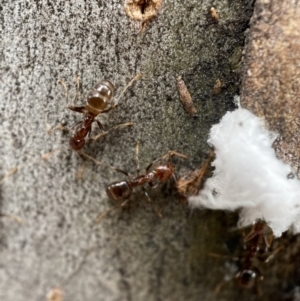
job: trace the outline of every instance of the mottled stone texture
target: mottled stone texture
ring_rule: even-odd
[[[105,78],[115,83],[118,95],[129,80],[138,72],[143,72],[143,78],[132,86],[120,101],[119,107],[100,118],[106,129],[120,123],[132,121],[135,126],[112,132],[100,141],[86,144],[85,151],[99,160],[135,173],[134,148],[138,139],[141,143],[140,160],[142,170],[154,159],[172,149],[189,155],[189,160],[174,159],[179,176],[198,167],[204,162],[209,150],[206,142],[209,128],[220,119],[226,111],[234,109],[233,96],[239,91],[240,73],[240,59],[244,45],[245,32],[252,13],[251,1],[239,0],[202,1],[196,0],[165,0],[158,15],[140,32],[140,25],[125,15],[123,1],[115,0],[35,0],[2,0],[0,7],[0,109],[1,157],[0,172],[1,177],[15,165],[19,171],[0,184],[0,208],[2,213],[22,217],[22,225],[6,217],[0,218],[0,301],[44,300],[51,289],[58,286],[62,289],[65,300],[133,301],[228,300],[256,300],[255,290],[243,291],[237,290],[232,280],[225,284],[216,298],[213,291],[226,275],[229,280],[237,267],[231,256],[239,254],[238,232],[232,230],[236,221],[235,217],[222,212],[200,211],[190,212],[167,184],[153,191],[147,188],[155,206],[165,217],[159,220],[141,191],[137,190],[126,208],[112,212],[99,225],[94,224],[97,216],[114,205],[106,197],[105,188],[107,184],[125,176],[81,158],[68,149],[69,133],[58,130],[52,133],[50,129],[62,123],[70,127],[82,116],[67,110],[64,91],[57,81],[63,79],[73,95],[75,91],[73,77],[76,72],[81,78],[83,95],[78,103],[83,102],[84,96],[98,80]],[[277,261],[262,270],[265,277],[263,285],[265,300],[277,300],[295,287],[290,272],[282,273],[277,264],[281,260],[285,265],[289,259],[278,257]],[[193,118],[182,108],[176,88],[176,79],[179,75],[183,77],[197,110],[198,118]],[[210,16],[213,5],[220,16],[218,23]],[[230,257],[212,258],[207,252],[215,252]],[[41,157],[52,150],[57,150],[46,161]],[[222,84],[215,94],[214,87],[219,80]],[[297,258],[297,249],[293,249],[293,258]],[[92,136],[100,131],[95,127]]]
[[[300,103],[299,99],[300,93],[300,33],[299,29],[300,23],[300,2],[292,0],[285,1],[269,0],[256,0],[254,15],[251,22],[251,30],[246,49],[245,71],[244,71],[241,95],[241,104],[259,116],[264,117],[270,129],[280,135],[274,146],[278,156],[293,167],[296,173],[300,176],[300,137],[298,133],[300,128]]]

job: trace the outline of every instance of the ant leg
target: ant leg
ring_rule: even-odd
[[[80,166],[77,170],[76,176],[76,180],[81,180],[83,177],[83,173],[85,166],[85,161],[82,161],[81,165]]]
[[[153,203],[149,195],[144,187],[142,185],[142,189],[144,193],[145,194],[148,201],[148,202],[152,204]]]
[[[76,88],[76,92],[73,102],[73,106],[71,107],[75,108],[76,107],[75,104],[80,94],[80,80],[78,75],[76,73],[75,76]],[[65,91],[67,103],[69,103],[69,93],[66,85],[64,81],[62,80],[58,80],[58,83],[62,85]]]
[[[103,113],[107,113],[117,107],[118,104],[112,104],[109,108],[105,109],[102,111],[101,110],[101,115]]]
[[[138,141],[136,145],[136,162],[137,169],[136,171],[138,177],[140,172],[139,156],[139,150],[140,142]]]
[[[285,248],[282,246],[279,247],[268,256],[263,262],[267,263],[268,262],[275,257],[275,255],[279,252]]]
[[[66,131],[70,132],[73,128],[77,127],[78,125],[82,123],[82,121],[80,121],[76,123],[69,128],[69,127],[58,125],[56,126],[52,129],[48,131],[48,132],[50,135],[52,131],[53,132],[57,130]]]
[[[251,240],[254,238],[259,235],[263,235],[263,239],[267,249],[269,248],[272,242],[272,238],[271,236],[270,244],[267,238],[266,225],[264,222],[260,221],[255,221],[257,222],[254,222],[251,229],[248,234],[244,237],[244,242],[246,242]],[[262,223],[262,227],[261,225]],[[270,235],[272,236],[274,235]],[[260,228],[261,227],[263,228]]]
[[[161,160],[169,159],[167,160],[171,163],[172,163],[171,159],[173,155],[177,156],[181,158],[187,159],[188,158],[187,156],[176,151],[168,151],[168,153],[155,160],[147,166],[146,171],[147,173],[149,170],[152,166],[152,165]]]
[[[73,102],[74,107],[80,95],[80,79],[78,75],[76,74],[74,75],[76,86],[76,92]]]
[[[149,203],[150,203],[153,210],[157,215],[159,218],[163,218],[163,216],[161,212],[156,208],[155,207],[150,197],[145,188],[145,187],[142,186],[143,191],[146,196],[147,199]]]
[[[41,157],[43,160],[47,160],[51,158],[54,154],[55,153],[58,151],[64,150],[66,149],[59,147],[61,148],[56,148],[49,152],[42,155]]]
[[[263,295],[263,291],[261,285],[261,280],[262,282],[264,278],[261,274],[259,270],[258,272],[259,276],[257,280],[256,287],[257,296],[260,297],[264,296]]]
[[[91,131],[93,129],[90,128],[87,135],[86,141],[90,139]]]
[[[14,215],[2,213],[0,213],[0,218],[3,217],[8,218],[16,222],[21,225],[22,223],[23,225],[23,221],[21,217]]]
[[[128,172],[125,171],[121,169],[115,168],[114,167],[114,171],[120,172],[121,173],[128,177],[130,180],[131,178]]]
[[[109,213],[119,208],[121,208],[122,204],[120,205],[118,205],[111,208],[100,214],[97,218],[95,222],[96,224],[101,222]]]
[[[156,160],[152,162],[146,167],[146,173],[148,173],[153,164],[157,161],[159,160]]]
[[[95,119],[96,122],[101,131],[105,132],[105,131],[102,124],[99,120]]]
[[[64,81],[59,79],[57,82],[58,84],[62,85],[63,89],[64,88],[66,96],[66,100],[68,104],[69,100],[69,95],[67,87]]]
[[[245,237],[245,232],[243,232],[243,237],[244,235],[243,242],[245,243],[249,241],[254,238],[257,234],[255,230],[255,223],[253,223],[253,224],[250,231],[249,232]]]
[[[70,129],[72,129],[83,123],[84,122],[80,121],[78,122],[73,125],[72,125]]]
[[[95,141],[102,137],[103,136],[107,135],[110,132],[118,128],[122,128],[124,127],[131,126],[134,124],[131,122],[127,122],[129,123],[120,124],[113,127],[107,131],[103,131],[105,132],[99,134],[94,137],[90,138]]]
[[[273,233],[272,235],[272,232],[270,236],[268,241],[267,235],[264,235],[264,241],[266,246],[266,250],[270,249],[271,246],[273,242],[274,238]]]
[[[115,170],[115,168],[111,166],[110,165],[105,163],[101,161],[96,160],[95,158],[91,156],[84,152],[85,151],[79,150],[81,151],[76,152],[77,154],[82,155],[82,156],[87,158],[88,159],[92,160],[95,164],[102,166],[112,168],[110,169]]]
[[[116,101],[115,101],[113,106],[117,106],[119,102],[119,101],[128,89],[129,88],[131,87],[134,82],[142,77],[142,73],[138,73],[125,87],[118,98],[117,99]]]
[[[177,178],[174,172],[172,175],[172,176],[175,183],[176,188],[178,184],[178,182]]]
[[[84,113],[85,107],[86,106],[68,106],[67,108],[70,110],[80,113]]]
[[[109,213],[119,208],[121,208],[125,206],[128,202],[129,199],[126,200],[122,203],[119,205],[117,205],[111,208],[100,214],[97,218],[95,222],[96,224],[101,222]]]
[[[216,253],[212,252],[208,252],[207,255],[214,258],[218,258],[229,259],[234,261],[238,261],[240,260],[239,257],[234,257],[227,255],[223,255]]]
[[[228,281],[224,281],[224,280],[220,282],[215,288],[213,292],[215,295],[218,295],[221,290],[222,289],[224,285],[228,283]]]
[[[122,207],[126,206],[129,200],[129,198],[127,199],[121,203],[120,207]]]
[[[5,179],[14,174],[18,171],[18,166],[15,167],[10,170],[1,178],[0,179],[0,183],[4,181]]]
[[[138,73],[125,87],[122,91],[120,95],[116,100],[117,101],[114,101],[110,107],[110,108],[104,110],[100,113],[106,113],[112,110],[113,109],[118,106],[119,101],[128,89],[129,88],[131,87],[134,82],[142,77],[142,73]]]
[[[126,176],[131,180],[131,178],[129,174],[125,171],[114,167],[108,164],[101,161],[96,160],[95,158],[91,156],[84,152],[84,151],[81,150],[77,152],[77,154],[82,155],[82,156],[87,158],[88,159],[92,160],[95,164],[102,166],[107,167],[115,171],[122,173]]]
[[[176,151],[168,151],[168,154],[164,156],[168,156],[169,161],[171,162],[172,155],[173,156],[175,156],[185,159],[189,158],[185,155]]]

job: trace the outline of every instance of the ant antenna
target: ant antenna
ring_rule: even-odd
[[[80,78],[76,73],[74,76],[76,91],[76,92],[75,96],[73,100],[74,107],[77,101],[80,96]],[[68,105],[69,101],[69,94],[68,89],[65,82],[62,80],[60,79],[56,82],[59,84],[63,87],[65,92],[67,103]]]
[[[118,98],[117,99],[114,103],[114,106],[117,106],[119,102],[119,101],[128,89],[135,81],[140,79],[142,77],[142,73],[138,73],[125,87]]]
[[[78,154],[83,156],[91,160],[96,164],[101,166],[108,167],[113,170],[116,171],[118,171],[118,169],[108,164],[101,161],[99,161],[93,157],[84,152],[84,151],[81,150],[77,152]]]
[[[136,170],[138,177],[140,172],[139,156],[139,152],[140,142],[138,141],[136,145],[136,158],[137,172]]]
[[[64,81],[59,79],[57,82],[59,84],[64,88],[66,98],[67,102],[68,105],[69,101],[69,96],[68,89]]]
[[[168,156],[170,161],[171,161],[171,157],[174,156],[180,157],[181,158],[185,159],[189,158],[185,155],[176,151],[168,151],[167,157]]]
[[[154,164],[161,160],[163,160],[168,159],[168,160],[171,164],[172,160],[171,161],[173,155],[174,156],[175,156],[185,159],[189,158],[185,155],[176,151],[168,151],[168,153],[164,155],[150,163],[146,169],[146,171],[150,171],[149,170],[152,166]]]
[[[67,149],[63,147],[59,147],[57,148],[51,149],[53,150],[49,152],[42,155],[41,158],[46,161],[47,160],[53,156],[57,151],[65,150]],[[56,130],[55,128],[54,130]]]

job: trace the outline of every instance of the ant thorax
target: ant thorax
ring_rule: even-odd
[[[164,164],[156,167],[154,171],[157,179],[161,182],[163,182],[170,178],[173,174],[174,174],[175,170],[174,166],[171,164]]]
[[[111,82],[107,80],[103,80],[96,84],[93,88],[88,94],[86,102],[85,109],[87,111],[91,114],[95,116],[96,116],[106,109],[110,102],[112,98],[114,91],[114,86]]]

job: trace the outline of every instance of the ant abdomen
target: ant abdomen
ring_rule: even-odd
[[[86,102],[86,110],[96,116],[102,111],[107,108],[107,107],[110,102],[114,92],[114,86],[111,82],[107,80],[104,80],[97,83],[88,94]]]
[[[132,189],[128,182],[124,180],[124,181],[115,182],[107,186],[106,191],[109,198],[115,201],[123,201],[127,200],[130,196],[132,192]]]
[[[259,276],[259,272],[257,269],[253,268],[248,268],[250,269],[245,269],[240,272],[237,277],[237,282],[239,287],[242,288],[247,289],[252,288],[255,284],[257,279],[256,279],[258,274]]]

